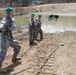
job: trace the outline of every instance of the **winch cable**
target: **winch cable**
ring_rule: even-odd
[[[42,65],[40,69],[43,68],[44,65],[46,64],[50,56],[51,57],[54,53],[61,45],[61,43],[50,53],[49,53],[47,57],[46,57],[42,60],[40,61],[36,64],[27,68],[23,69],[20,71],[16,73],[12,74],[9,75],[16,75],[28,70],[38,65],[42,62],[43,62],[44,59],[44,63],[43,66]],[[37,75],[39,73],[38,71]]]
[[[49,58],[51,58],[51,57],[61,45],[60,43],[57,48],[52,51],[52,54],[51,52],[45,60],[43,64],[40,68],[40,70],[44,67],[47,62],[48,62]],[[36,75],[39,75],[40,71],[38,71]]]

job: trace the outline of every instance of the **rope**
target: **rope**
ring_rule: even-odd
[[[40,70],[43,68],[48,61],[49,59],[56,51],[61,45],[61,42],[56,49],[55,48],[51,54],[49,54],[49,55],[46,59],[44,63],[41,67]],[[36,75],[39,75],[40,73],[40,71],[38,71]]]
[[[22,57],[27,54],[32,47],[33,46],[29,47],[27,51],[23,53],[25,54],[22,55]]]
[[[13,74],[8,74],[11,75],[16,75],[23,72],[28,70],[34,67],[36,65],[32,65],[34,66],[31,66],[22,70],[18,72]]]
[[[60,43],[57,48],[56,48],[51,52],[53,53],[48,54],[50,55],[44,58],[44,63],[43,66],[42,65],[40,69],[42,69],[45,64],[46,64],[50,57],[51,56],[52,56],[55,51],[60,47],[61,43]],[[20,71],[16,73],[12,74],[9,75],[16,75],[28,70],[38,65],[42,62],[43,62],[43,60],[41,60],[41,61],[34,65],[27,68],[23,69]],[[39,75],[39,71],[38,71],[36,75]]]

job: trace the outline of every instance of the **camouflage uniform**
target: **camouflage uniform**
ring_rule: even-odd
[[[39,32],[40,34],[40,40],[44,39],[43,38],[43,32],[41,28],[41,23],[42,25],[41,19],[38,19],[37,17],[36,22],[36,30],[35,39],[37,39]]]
[[[13,59],[15,59],[20,51],[21,47],[17,40],[16,41],[12,35],[12,31],[16,26],[15,20],[12,18],[4,17],[6,18],[3,18],[2,22],[3,26],[1,36],[1,45],[0,58],[0,68],[2,65],[3,60],[4,61],[7,51],[7,50],[9,47],[10,46],[14,48],[14,52],[12,60]],[[10,30],[10,31],[9,32],[9,30]]]
[[[34,42],[35,36],[35,25],[36,21],[35,20],[31,18],[30,20],[29,18],[29,28],[30,40],[30,44],[31,46]]]

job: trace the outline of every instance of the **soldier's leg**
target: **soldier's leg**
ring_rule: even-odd
[[[32,40],[34,44],[35,36],[35,27],[33,27],[32,30]]]
[[[14,50],[13,48],[14,52],[12,59],[12,62],[15,62],[17,58],[18,53],[19,54],[21,47],[18,41],[17,40],[13,40],[10,45],[12,45],[10,46],[14,48]],[[19,58],[19,60],[20,60],[20,59]]]
[[[32,44],[31,39],[31,27],[29,25],[29,44],[31,45]]]
[[[6,36],[2,36],[1,39],[1,45],[0,58],[0,72],[6,72],[6,70],[5,69],[1,69],[3,61],[4,61],[7,51],[8,48],[10,44],[10,42]]]
[[[34,41],[36,38],[36,27],[35,25],[33,32]]]
[[[37,38],[37,25],[35,28],[35,41]]]
[[[36,27],[35,34],[35,39],[36,41],[38,36],[39,30],[39,29],[40,28]]]
[[[37,43],[33,40],[35,40],[36,32],[34,31],[36,31],[35,27],[33,28],[32,29],[32,45],[37,45]]]
[[[41,28],[40,29],[39,31],[40,35],[40,40],[44,39],[43,38],[43,32]]]
[[[30,41],[30,46],[32,43],[32,28],[30,26],[29,31],[30,36],[29,34],[30,39],[29,37]]]
[[[30,27],[29,31],[30,37],[30,44],[31,46],[34,42],[34,32],[33,27]]]

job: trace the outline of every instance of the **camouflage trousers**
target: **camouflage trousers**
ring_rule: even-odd
[[[37,39],[38,35],[39,33],[40,35],[40,40],[44,39],[43,38],[43,32],[41,28],[42,27],[38,27],[37,25],[35,35],[35,39]]]
[[[0,57],[0,68],[2,65],[3,60],[4,61],[7,51],[9,47],[10,46],[14,48],[13,51],[14,51],[12,59],[16,58],[18,54],[20,51],[21,47],[18,41],[16,40],[14,40],[14,38],[5,33],[2,33],[1,36],[1,44]]]
[[[30,38],[30,45],[34,43],[35,35],[35,27],[33,26],[29,26],[29,30]]]

